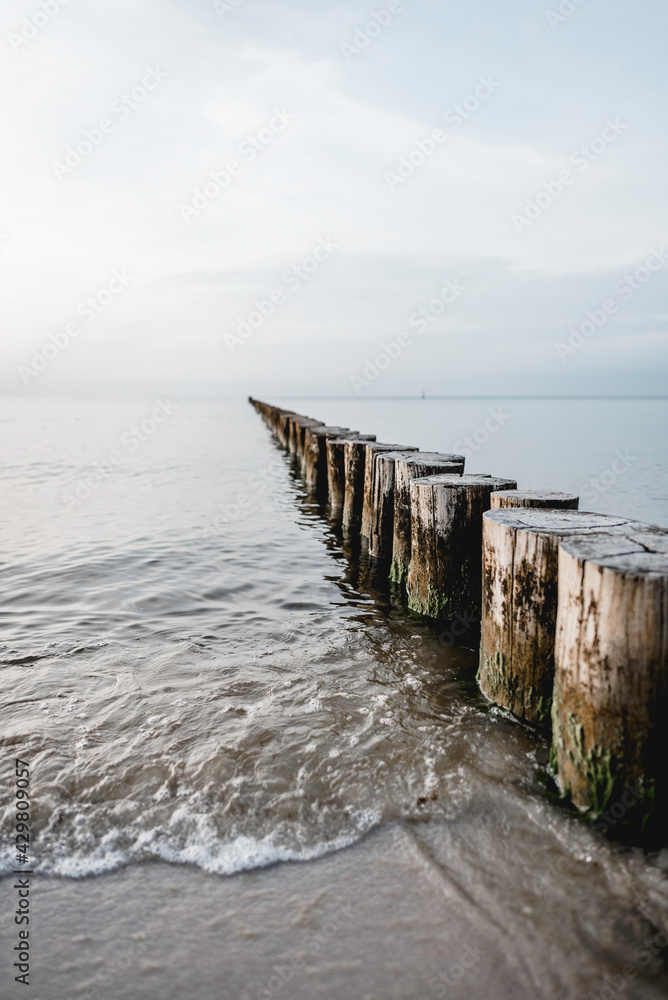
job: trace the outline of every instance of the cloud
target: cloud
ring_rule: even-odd
[[[246,0],[220,18],[211,4],[152,0],[88,6],[73,0],[16,53],[9,48],[0,83],[18,98],[2,112],[5,141],[0,177],[7,198],[1,218],[0,269],[3,287],[3,391],[84,391],[90,384],[115,391],[182,381],[187,391],[254,390],[254,380],[272,377],[278,390],[301,383],[344,391],[348,375],[377,339],[394,331],[443,275],[462,275],[472,286],[445,321],[386,378],[397,391],[448,371],[492,384],[499,374],[531,376],[537,384],[565,386],[595,360],[610,386],[623,386],[629,366],[641,376],[666,367],[666,349],[658,296],[666,291],[662,274],[633,303],[633,321],[619,317],[566,372],[554,370],[550,339],[598,301],[619,268],[633,266],[668,232],[663,186],[667,146],[656,130],[666,99],[656,32],[666,19],[661,4],[647,3],[642,19],[612,18],[584,7],[555,33],[534,3],[480,4],[474,11],[426,1],[411,3],[349,63],[339,46],[370,18],[368,5],[345,0],[319,5]],[[117,267],[134,275],[133,287],[29,387],[16,375],[16,365],[69,320],[82,300],[100,290]],[[336,240],[342,249],[233,357],[224,348],[223,337],[322,237]],[[593,142],[614,115],[629,127],[520,233],[511,220],[569,165],[573,152]],[[186,224],[180,208],[233,160],[240,172]],[[114,128],[60,181],[52,168],[107,118]],[[498,88],[453,129],[443,114],[474,94],[480,77],[498,80]],[[123,116],[113,109],[154,67],[167,77]],[[266,133],[278,109],[295,118],[250,158],[243,145]],[[37,7],[27,3],[2,14],[0,35],[15,32]],[[624,74],[612,54],[623,41],[629,52],[643,58],[643,73]],[[436,128],[448,135],[421,163],[419,151]],[[406,176],[392,191],[385,176],[403,163]]]

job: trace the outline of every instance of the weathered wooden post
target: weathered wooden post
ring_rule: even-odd
[[[518,508],[516,507],[551,509],[570,509],[577,510],[579,506],[579,497],[573,494],[561,492],[537,490],[511,490],[509,491],[498,491],[492,494],[491,501],[491,509]]]
[[[462,455],[440,453],[420,452],[401,457],[397,457],[394,462],[394,496],[392,562],[390,573],[390,579],[397,583],[405,583],[411,556],[411,524],[410,481],[415,478],[422,478],[437,474],[463,475],[465,459]],[[384,461],[387,456],[382,456],[376,461]]]
[[[346,484],[345,463],[345,449],[354,443],[362,445],[367,442],[372,442],[376,440],[375,435],[357,435],[353,437],[327,438],[327,466],[329,501],[334,515],[342,513],[345,501]]]
[[[620,534],[610,533],[563,539],[559,551],[559,588],[555,658],[552,758],[560,788],[580,808],[597,817],[607,808],[624,812],[623,792],[632,788],[635,801],[623,821],[641,832],[655,807],[665,818],[668,745],[668,530],[642,525]]]
[[[278,414],[276,435],[280,444],[284,448],[288,449],[290,426],[290,418],[299,418],[299,415],[288,411],[283,411]]]
[[[309,488],[323,488],[327,482],[327,439],[358,433],[347,428],[317,425],[305,427],[304,436],[304,450],[302,462],[302,469],[304,477]]]
[[[302,415],[293,414],[288,418],[287,437],[287,449],[290,454],[295,454],[295,429],[297,421],[303,419]]]
[[[406,585],[409,608],[435,618],[452,619],[457,614],[471,618],[481,618],[482,515],[490,506],[491,493],[496,490],[516,488],[516,481],[481,475],[436,475],[425,478],[413,479],[410,484],[411,502],[411,562]]]
[[[275,437],[277,433],[277,426],[280,412],[281,412],[279,408],[274,406],[266,405],[265,412],[265,419]]]
[[[366,446],[363,472],[364,476],[361,523],[361,533],[363,537],[368,539],[371,533],[374,514],[375,466],[375,456],[383,452],[412,453],[420,451],[417,447],[375,442]]]
[[[623,518],[569,509],[518,508],[491,509],[483,515],[483,559],[481,645],[478,679],[482,692],[492,701],[532,724],[549,726],[554,680],[554,652],[557,614],[558,552],[560,541],[569,536],[622,527],[630,522]]]
[[[305,433],[307,428],[314,427],[323,426],[318,420],[302,418],[294,421],[294,439],[295,455],[302,466],[303,464],[305,441]]]
[[[274,435],[280,444],[282,428],[282,421],[286,414],[285,410],[275,407],[273,410],[272,416]]]
[[[373,500],[371,516],[371,528],[369,536],[369,555],[378,562],[389,567],[392,556],[394,516],[395,481],[395,467],[398,460],[410,457],[414,452],[382,451],[374,455],[373,492]]]
[[[319,421],[300,415],[295,415],[290,417],[289,421],[288,444],[288,448],[291,454],[298,456],[303,442],[303,431],[305,426],[312,426],[317,425]]]
[[[364,484],[364,471],[367,442],[349,438],[345,440],[344,455],[345,491],[342,519],[344,527],[349,528],[358,527],[361,521]]]
[[[283,447],[285,438],[284,434],[287,427],[287,423],[288,413],[285,411],[277,411],[275,418],[275,437],[278,443]]]

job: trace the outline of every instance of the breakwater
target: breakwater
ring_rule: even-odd
[[[416,445],[376,442],[375,437],[251,399],[279,442],[296,457],[308,487],[326,500],[347,531],[358,533],[376,567],[404,591],[406,604],[414,611],[443,621],[463,617],[481,622],[479,685],[486,698],[529,725],[552,731],[552,772],[562,795],[590,817],[598,818],[631,787],[642,806],[627,817],[631,836],[660,830],[668,799],[663,765],[668,747],[663,720],[668,703],[668,530],[626,518],[580,511],[576,495],[518,488],[515,480],[501,476],[466,474],[464,456],[420,451]]]

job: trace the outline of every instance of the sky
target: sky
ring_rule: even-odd
[[[0,11],[3,158],[0,165],[1,393],[42,395],[143,394],[362,395],[665,395],[668,382],[668,232],[665,43],[668,25],[666,0],[474,0],[467,4],[441,0],[67,0],[17,0]]]

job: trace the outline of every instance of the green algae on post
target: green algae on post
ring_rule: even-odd
[[[513,508],[489,510],[483,517],[482,621],[479,678],[480,688],[486,697],[528,722],[541,726],[549,726],[554,678],[554,649],[557,613],[558,547],[560,539],[583,533],[605,530],[617,530],[633,523],[627,519],[569,509],[545,509],[527,508],[519,504]]]

